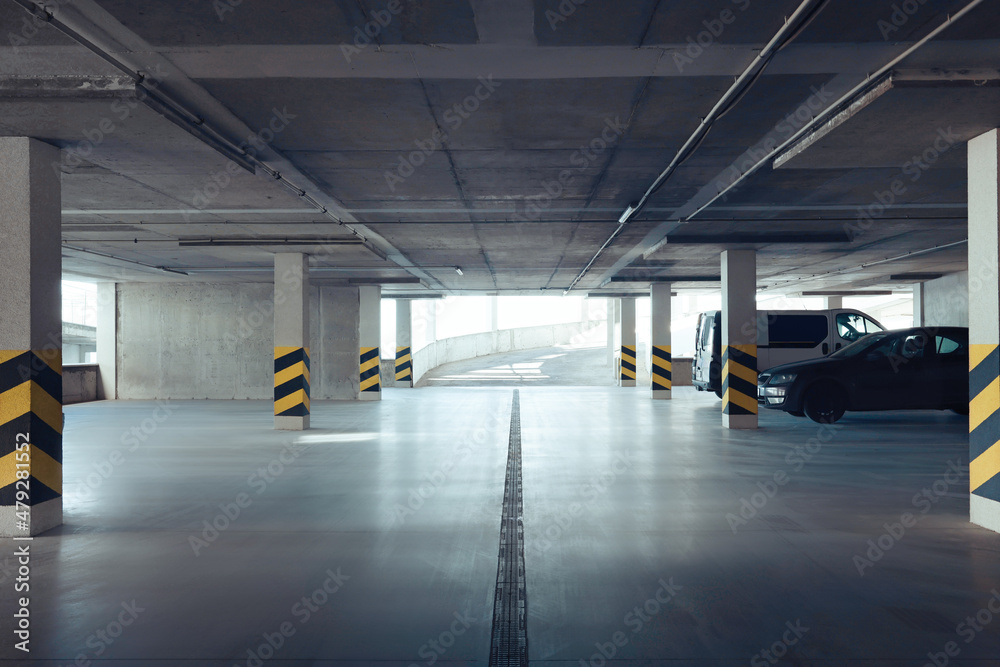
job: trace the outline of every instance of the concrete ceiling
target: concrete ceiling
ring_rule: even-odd
[[[751,4],[745,0],[594,2],[576,5],[568,0],[428,0],[249,3],[125,0],[47,2],[57,20],[112,53],[112,59],[147,76],[142,85],[181,105],[232,146],[263,130],[259,157],[287,181],[283,184],[265,169],[244,170],[195,132],[167,119],[124,72],[51,25],[36,24],[19,2],[0,0],[0,134],[37,137],[62,149],[64,272],[73,276],[118,280],[268,280],[274,251],[309,251],[319,281],[383,279],[387,291],[425,289],[463,292],[563,292],[613,233],[622,212],[648,189],[704,118],[800,3],[787,0]],[[674,279],[680,289],[716,288],[720,250],[734,246],[759,249],[759,288],[776,292],[905,288],[920,279],[966,268],[965,140],[1000,125],[999,2],[984,1],[897,65],[881,85],[773,167],[755,147],[774,147],[970,2],[914,2],[914,14],[895,14],[896,0],[831,0],[776,56],[765,71],[629,223],[577,284],[579,291],[638,289],[656,280]],[[893,203],[861,225],[857,217],[898,181]],[[763,157],[768,163],[706,209],[718,190]],[[377,18],[390,18],[370,43],[356,39]],[[914,167],[914,158],[932,150],[933,163]]]

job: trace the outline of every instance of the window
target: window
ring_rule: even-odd
[[[769,348],[814,348],[826,340],[828,333],[828,318],[824,315],[771,315],[769,319],[768,332]]]
[[[711,345],[710,337],[712,331],[714,320],[711,316],[702,316],[700,326],[701,324],[701,331],[700,350],[711,350]]]
[[[841,338],[848,341],[854,341],[869,333],[874,333],[881,332],[883,329],[874,322],[860,314],[852,313],[839,313],[836,319],[838,331]]]
[[[901,342],[898,352],[905,360],[919,359],[923,359],[925,350],[927,346],[927,337],[922,333],[917,333],[905,337]]]
[[[939,355],[961,355],[967,346],[961,342],[945,336],[937,335],[935,344],[936,350]]]

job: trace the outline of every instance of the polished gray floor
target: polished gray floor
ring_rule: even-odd
[[[0,656],[11,664],[70,665],[76,658],[119,667],[146,665],[258,665],[248,653],[263,645],[264,665],[376,665],[487,664],[511,392],[510,388],[387,389],[382,403],[315,403],[312,430],[303,434],[273,432],[267,402],[172,401],[169,416],[153,402],[93,403],[67,407],[65,462],[66,525],[32,542],[32,660],[13,650],[8,627],[12,607],[11,541],[0,555],[4,635]],[[653,402],[644,389],[520,387],[529,651],[532,664],[588,664],[631,665],[773,665],[759,652],[772,649],[783,656],[778,665],[922,665],[953,642],[958,655],[947,664],[996,665],[1000,650],[1000,619],[974,630],[963,621],[985,609],[1000,584],[1000,536],[968,524],[966,421],[949,413],[924,412],[848,415],[834,432],[783,414],[765,413],[758,432],[724,431],[715,396],[679,388],[672,402]],[[860,575],[855,556],[865,557],[871,539],[887,550]],[[736,523],[743,500],[760,505],[743,523]],[[906,512],[917,518],[902,534],[894,526]],[[934,501],[925,504],[914,499],[926,487]],[[223,530],[203,534],[213,519]],[[265,634],[281,647],[270,653]],[[947,475],[950,461],[962,472]]]

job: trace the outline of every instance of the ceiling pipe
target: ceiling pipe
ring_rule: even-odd
[[[759,169],[781,155],[788,147],[793,145],[810,132],[819,124],[850,102],[857,96],[882,77],[891,71],[897,65],[983,2],[983,0],[974,0],[955,14],[948,16],[942,24],[894,58],[875,72],[868,75],[864,81],[849,91],[772,151],[775,158],[768,156],[758,161],[732,183],[688,216],[684,221],[689,221],[717,201]]]
[[[697,150],[714,123],[739,102],[760,76],[776,53],[794,38],[830,0],[804,0],[795,11],[786,19],[784,24],[718,101],[676,154],[668,166],[647,189],[638,202],[629,205],[620,218],[617,227],[563,293],[568,294],[586,275],[600,256],[622,232],[627,224],[646,204],[650,198],[685,160]]]

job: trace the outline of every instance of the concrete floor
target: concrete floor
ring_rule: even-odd
[[[486,664],[488,657],[511,390],[503,388],[387,389],[382,403],[314,403],[313,430],[302,434],[273,432],[268,402],[171,402],[169,416],[153,402],[88,403],[66,408],[65,472],[66,525],[32,542],[32,660],[26,661],[10,642],[11,574],[2,575],[3,664],[69,665],[77,658],[120,667],[147,665],[259,665],[249,654],[271,638],[279,647],[263,665],[377,665]],[[532,664],[603,665],[602,648],[620,665],[772,665],[759,652],[775,649],[784,665],[921,665],[953,641],[960,665],[996,665],[1000,649],[1000,622],[959,626],[985,607],[1000,584],[1000,536],[968,524],[967,436],[964,418],[937,412],[848,415],[832,434],[805,420],[767,412],[757,432],[724,432],[716,397],[681,387],[671,402],[652,402],[644,389],[520,387],[529,650]],[[887,552],[860,576],[854,559],[880,538]],[[763,506],[734,532],[726,515],[739,515],[742,498]],[[920,518],[898,538],[879,537],[906,512]],[[225,519],[223,506],[243,502],[238,518]],[[916,505],[913,498],[926,487],[934,501]],[[950,461],[959,461],[960,479],[945,476]],[[223,530],[203,536],[204,521],[216,521]],[[773,499],[762,494],[784,472]],[[195,556],[191,538],[206,539]]]

